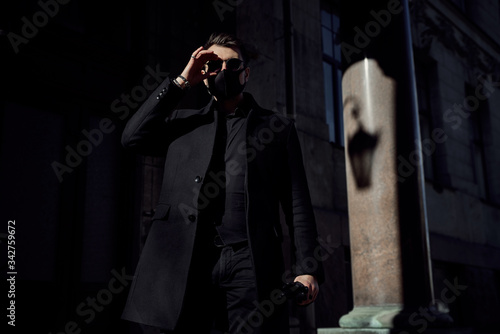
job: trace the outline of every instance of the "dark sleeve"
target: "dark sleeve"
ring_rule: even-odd
[[[315,276],[319,282],[323,281],[324,277],[320,254],[316,224],[306,177],[300,145],[296,129],[294,123],[291,123],[286,146],[287,153],[286,182],[287,184],[284,188],[286,192],[282,197],[282,205],[293,243],[292,247],[295,257],[295,274],[300,275],[309,274]]]
[[[155,90],[140,107],[127,123],[123,132],[121,140],[123,147],[131,149],[140,154],[157,156],[165,154],[168,147],[169,136],[168,121],[175,117],[174,111],[184,94],[183,90],[173,84],[170,78],[166,78]]]

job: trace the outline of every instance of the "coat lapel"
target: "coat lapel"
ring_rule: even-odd
[[[202,112],[202,115],[213,117],[213,123],[208,125],[203,129],[204,133],[198,133],[198,140],[200,140],[200,147],[203,147],[203,154],[199,155],[204,158],[198,162],[201,166],[201,170],[208,170],[211,162],[214,155],[214,151],[217,132],[219,121],[219,116],[217,111],[214,105],[214,99],[206,106]]]

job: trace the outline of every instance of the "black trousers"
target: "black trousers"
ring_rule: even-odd
[[[183,307],[177,328],[173,331],[161,331],[158,333],[179,334],[205,334],[271,334],[284,332],[283,321],[286,312],[281,308],[277,308],[270,314],[262,311],[259,305],[256,288],[255,278],[249,245],[243,242],[233,246],[217,247],[211,243],[199,243],[193,255],[193,264]]]

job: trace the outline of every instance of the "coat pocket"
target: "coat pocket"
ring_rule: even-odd
[[[167,220],[168,218],[169,213],[170,209],[170,205],[166,204],[159,204],[156,208],[155,212],[152,219],[153,221],[158,220]]]

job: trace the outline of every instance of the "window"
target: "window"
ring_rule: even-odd
[[[342,99],[341,80],[342,76],[341,65],[341,54],[339,28],[340,22],[338,12],[334,10],[331,6],[324,6],[321,11],[322,40],[323,60],[324,88],[326,120],[329,127],[329,135],[330,141],[338,144],[344,147],[343,126],[343,116]]]
[[[489,109],[488,101],[481,101],[476,108],[471,111],[470,120],[471,155],[474,181],[478,187],[478,194],[480,198],[489,200],[489,192],[487,178],[488,175],[487,170],[486,151],[484,136],[490,131],[485,131],[485,125],[484,121],[489,117],[487,117]],[[475,96],[475,88],[469,85],[466,85],[466,91],[469,96]]]
[[[470,18],[473,18],[475,13],[477,9],[477,5],[476,1],[464,0],[450,0],[453,5],[461,12],[466,16]]]

